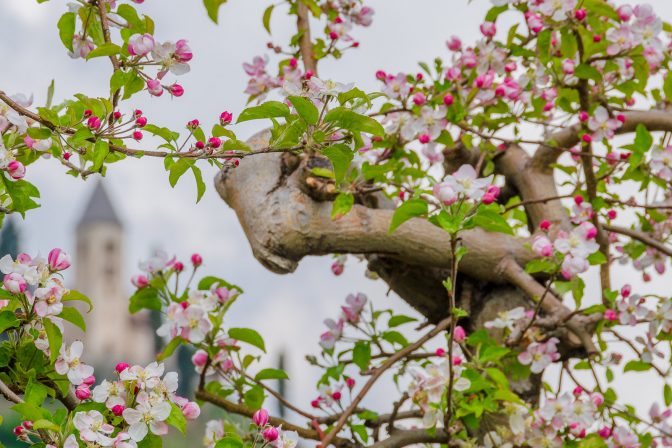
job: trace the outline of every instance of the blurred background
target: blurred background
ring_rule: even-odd
[[[66,175],[61,164],[48,159],[29,167],[26,179],[40,188],[42,208],[29,212],[25,220],[15,219],[3,231],[0,242],[3,254],[14,244],[14,250],[45,255],[52,247],[60,247],[72,254],[81,254],[66,275],[69,288],[83,287],[84,272],[106,272],[85,286],[92,291],[105,291],[110,314],[92,316],[89,325],[100,336],[95,345],[85,348],[84,359],[104,359],[111,349],[104,338],[115,338],[121,328],[134,329],[129,358],[154,348],[151,316],[127,323],[126,299],[132,290],[129,279],[137,270],[137,263],[159,247],[188,263],[190,254],[198,251],[205,261],[202,273],[217,275],[241,286],[246,292],[230,312],[229,325],[254,327],[264,335],[268,349],[265,364],[276,365],[281,352],[291,379],[285,394],[292,401],[305,409],[316,395],[314,385],[320,372],[304,363],[304,354],[317,353],[323,318],[335,317],[347,293],[364,291],[378,308],[392,307],[408,314],[415,314],[396,297],[388,296],[385,283],[364,278],[364,266],[351,257],[342,276],[331,275],[329,257],[305,259],[295,274],[280,276],[265,270],[253,257],[235,215],[211,188],[216,169],[201,165],[208,189],[198,205],[194,180],[186,176],[171,190],[162,161],[148,158],[111,165],[103,182],[94,175],[85,182]],[[199,0],[148,0],[137,9],[156,20],[156,40],[188,39],[194,54],[190,73],[178,78],[185,91],[184,97],[172,100],[167,94],[155,99],[143,92],[124,104],[124,114],[140,107],[151,123],[181,130],[190,119],[198,118],[208,130],[223,110],[233,111],[234,118],[244,109],[247,97],[242,93],[248,80],[240,65],[265,52],[268,40],[284,46],[295,29],[281,7],[276,8],[271,24],[272,38],[261,26],[261,16],[269,0],[231,0],[221,8],[219,25],[212,24]],[[379,86],[374,77],[375,70],[418,72],[417,62],[449,57],[444,41],[457,34],[468,46],[480,37],[478,27],[491,4],[489,0],[370,0],[365,2],[376,10],[372,27],[355,29],[354,36],[362,44],[358,50],[347,52],[341,61],[325,61],[320,68],[320,77],[354,83],[365,91],[375,91]],[[107,96],[110,67],[106,57],[86,61],[70,59],[57,36],[56,22],[68,6],[65,0],[52,0],[40,5],[34,0],[0,0],[0,89],[10,94],[34,94],[36,106],[45,102],[48,84],[54,79],[56,103],[79,91],[89,96]],[[627,401],[649,409],[642,390],[660,395],[660,389],[647,383],[619,390]],[[376,385],[367,404],[380,407],[391,402],[391,381]],[[113,247],[93,254],[85,249],[97,231],[107,236]],[[629,268],[618,268],[614,276],[620,282],[640,283],[641,274]],[[672,19],[672,1],[649,0],[664,20]],[[249,122],[235,128],[242,140],[259,130],[259,123]],[[100,379],[111,375],[108,365],[96,373]],[[663,278],[653,283],[659,287],[666,285]],[[152,147],[148,136],[141,146]],[[86,219],[93,206],[95,219]],[[208,415],[221,415],[220,411],[210,410]],[[189,437],[201,437],[202,433],[191,433]],[[592,272],[586,283],[597,278]],[[587,298],[597,293],[589,288]],[[82,264],[77,277],[76,266]]]

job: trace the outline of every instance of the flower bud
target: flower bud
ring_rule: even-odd
[[[278,439],[279,433],[278,429],[275,427],[270,427],[266,429],[265,429],[262,434],[264,439],[268,442],[272,442]]]
[[[616,311],[612,309],[606,309],[604,313],[604,319],[609,321],[613,321],[617,320],[618,317]]]
[[[202,265],[203,261],[202,256],[199,254],[196,253],[191,255],[191,261],[194,267],[198,267]]]
[[[142,139],[143,137],[143,133],[141,131],[137,131],[137,130],[132,133],[132,138],[137,141],[143,140]]]
[[[232,122],[233,116],[230,112],[226,111],[225,111],[220,114],[220,123],[222,126],[226,126]]]
[[[148,278],[144,275],[136,275],[131,278],[131,282],[135,287],[139,289],[148,286],[149,282]]]
[[[263,408],[258,410],[252,415],[252,420],[255,425],[259,427],[264,427],[267,425],[269,418],[268,412],[264,409]]]
[[[198,350],[192,357],[192,362],[195,366],[199,367],[203,367],[207,363],[208,357],[208,353],[203,350]]]
[[[26,170],[25,166],[19,161],[13,160],[7,164],[6,170],[12,179],[17,180],[22,178],[25,176]]]
[[[33,422],[29,420],[27,420],[22,422],[22,426],[26,429],[30,430],[33,429]]]
[[[100,128],[102,123],[100,119],[96,116],[90,116],[87,120],[87,127],[93,130],[96,130]]]
[[[219,148],[221,145],[222,144],[221,139],[220,139],[217,137],[211,137],[208,141],[209,146],[215,149]]]
[[[630,284],[625,284],[621,289],[621,295],[625,298],[629,297],[632,289]]]
[[[573,390],[573,394],[574,396],[578,396],[582,394],[583,392],[583,388],[580,386],[576,386]]]
[[[158,80],[151,79],[146,81],[146,83],[147,89],[150,94],[150,95],[158,97],[162,95],[163,93],[163,88],[160,81]]]
[[[346,380],[346,384],[349,389],[352,389],[355,385],[356,384],[355,379],[351,378],[353,377],[348,377]]]
[[[585,9],[577,9],[575,12],[575,18],[580,21],[582,21],[586,19],[587,13]]]
[[[86,118],[91,117],[93,113],[92,110],[88,109],[86,109],[83,113],[83,117]]]
[[[3,280],[3,284],[6,290],[14,294],[24,293],[27,288],[27,284],[24,278],[20,274],[16,273],[10,273],[5,275]]]
[[[453,95],[449,94],[446,94],[443,99],[443,101],[446,106],[450,106],[454,103],[454,99]]]
[[[201,150],[205,148],[205,146],[204,142],[203,142],[199,140],[199,141],[196,142],[195,145],[196,148]]]
[[[135,109],[134,112],[134,117],[137,118],[143,115],[143,111],[139,109]]]
[[[48,257],[48,265],[51,271],[54,272],[61,271],[67,269],[71,264],[69,255],[63,250],[58,248],[54,248],[49,252]]]
[[[184,265],[182,262],[178,261],[176,262],[175,262],[173,266],[173,270],[178,273],[182,272],[184,269]]]
[[[416,93],[415,93],[412,99],[414,104],[418,106],[423,106],[426,102],[426,97],[422,92],[418,92]]]
[[[319,408],[320,406],[320,400],[318,399],[316,399],[311,401],[311,406],[314,408]]]
[[[184,416],[186,420],[192,421],[198,418],[201,412],[200,408],[197,403],[189,401],[181,409]]]
[[[19,436],[20,436],[24,433],[25,429],[23,426],[19,425],[20,426],[16,426],[13,430],[14,435]]]
[[[378,70],[375,74],[376,79],[383,81],[385,81],[386,77],[387,77],[386,73],[382,70]]]
[[[339,401],[342,397],[342,395],[340,391],[336,391],[332,393],[332,398],[337,401]]]
[[[344,266],[341,262],[336,261],[332,263],[331,268],[332,273],[336,276],[340,276],[343,272],[344,270]]]
[[[443,348],[439,348],[435,350],[435,355],[439,357],[441,357],[445,356],[446,353],[444,349]]]
[[[466,333],[463,327],[459,326],[456,326],[454,330],[453,337],[454,341],[460,343],[464,341],[466,337]]]
[[[111,410],[114,415],[116,416],[120,416],[122,415],[124,410],[124,406],[119,404],[114,406],[113,406]]]
[[[612,432],[610,428],[606,426],[603,427],[597,431],[597,433],[601,438],[606,439],[610,437]]]
[[[580,206],[584,201],[584,199],[582,195],[576,195],[574,198],[574,200],[575,204]]]
[[[496,32],[496,25],[495,23],[486,21],[480,25],[480,30],[484,36],[491,38],[495,36]]]
[[[184,93],[184,88],[180,85],[176,83],[169,87],[169,89],[172,95],[176,97],[181,97]]]
[[[83,384],[90,386],[94,384],[95,382],[95,376],[93,375],[90,376],[83,379]]]
[[[143,116],[136,119],[135,123],[137,127],[145,127],[148,121],[146,117]]]
[[[129,364],[128,364],[124,362],[119,362],[115,367],[116,372],[120,373],[130,367]]]
[[[539,226],[542,231],[547,231],[550,229],[551,223],[550,221],[546,220],[542,220]]]
[[[86,400],[91,397],[91,391],[88,386],[84,384],[80,384],[76,389],[75,392],[75,396],[80,400]]]
[[[119,121],[117,120],[121,119],[122,115],[120,111],[116,111],[113,113],[113,117],[115,121]]]
[[[429,143],[430,139],[430,136],[427,134],[421,134],[418,138],[419,142],[423,144],[425,144]]]

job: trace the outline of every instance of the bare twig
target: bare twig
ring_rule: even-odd
[[[641,242],[649,246],[654,248],[660,252],[672,257],[672,248],[644,233],[639,231],[618,226],[604,225],[604,229],[610,232],[621,234]]]

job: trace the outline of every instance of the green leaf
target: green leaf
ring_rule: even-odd
[[[59,31],[59,36],[61,41],[68,50],[73,51],[73,41],[75,32],[76,22],[76,16],[74,12],[69,12],[62,15],[58,22],[57,26]]]
[[[206,188],[202,175],[200,168],[195,165],[190,166],[193,173],[196,182],[197,194],[197,204],[201,200],[205,192]]]
[[[333,202],[332,209],[331,218],[335,220],[347,215],[352,208],[354,204],[354,196],[352,193],[340,192]]]
[[[509,6],[508,4],[504,4],[506,5],[492,7],[487,13],[485,19],[485,21],[491,22],[495,22],[499,15],[508,10]]]
[[[285,117],[290,115],[289,107],[284,103],[276,101],[269,101],[257,106],[247,108],[242,111],[238,118],[237,123],[239,123],[251,120],[270,118]]]
[[[389,319],[388,323],[388,327],[392,328],[395,327],[408,323],[417,321],[417,319],[409,316],[403,315],[394,315]]]
[[[84,302],[88,304],[89,308],[86,312],[90,312],[93,308],[93,305],[90,299],[85,295],[78,291],[74,290],[69,290],[69,292],[62,297],[61,302],[72,301],[80,301]]]
[[[620,18],[616,10],[603,0],[584,0],[583,5],[589,12],[593,12],[600,16],[608,17],[619,22]]]
[[[30,378],[26,387],[24,396],[26,402],[39,407],[42,405],[47,396],[49,388],[41,383],[37,382],[32,378]]]
[[[171,402],[171,412],[169,416],[166,420],[166,423],[176,428],[183,434],[186,432],[186,419],[183,414],[180,408],[176,404]]]
[[[664,395],[665,405],[669,407],[672,403],[672,388],[669,384],[665,384],[664,389]]]
[[[486,371],[491,378],[500,386],[506,389],[508,389],[510,385],[508,380],[505,374],[500,370],[496,368],[486,368]]]
[[[478,213],[474,217],[474,223],[478,226],[488,231],[495,232],[504,233],[512,235],[514,234],[513,230],[508,223],[505,218],[495,211],[487,209],[480,209]]]
[[[32,128],[28,128],[27,132],[29,136],[35,139],[45,139],[51,137],[52,134],[50,129],[46,128],[36,127],[30,127]]]
[[[296,110],[299,116],[307,123],[311,125],[317,124],[319,117],[319,112],[317,108],[312,101],[307,98],[298,96],[289,96],[288,98]]]
[[[368,342],[359,341],[355,345],[353,349],[353,360],[354,364],[360,368],[360,371],[365,371],[368,367],[369,363],[371,359],[371,348]]]
[[[388,231],[391,234],[402,224],[412,218],[426,215],[428,211],[428,205],[424,200],[418,199],[411,199],[402,203],[394,212]]]
[[[638,124],[636,130],[636,134],[633,147],[631,148],[636,151],[642,153],[648,151],[651,147],[653,143],[653,138],[646,126],[642,124]]]
[[[623,371],[625,372],[632,371],[641,372],[650,370],[652,368],[651,364],[645,362],[640,360],[630,360],[625,366]]]
[[[181,158],[170,167],[169,172],[169,182],[171,187],[175,187],[176,184],[180,178],[189,168],[193,166],[195,160],[185,158]]]
[[[181,345],[184,340],[180,336],[176,336],[178,337],[173,338],[156,357],[157,361],[162,361],[166,359],[172,355],[177,348]]]
[[[249,390],[244,393],[244,401],[245,405],[254,410],[260,409],[263,404],[265,397],[263,389],[257,385],[253,385]]]
[[[7,330],[18,326],[20,322],[15,315],[13,311],[7,310],[3,310],[5,311],[0,312],[0,333],[3,333]]]
[[[213,448],[243,448],[244,445],[242,441],[238,438],[230,436],[226,436],[218,441]]]
[[[263,339],[260,334],[256,331],[251,329],[245,328],[231,328],[228,332],[229,337],[236,340],[248,343],[266,352],[265,345]]]
[[[540,61],[545,64],[550,60],[551,39],[552,35],[550,29],[545,29],[538,34],[537,39],[537,54]]]
[[[262,22],[264,27],[269,34],[271,34],[270,23],[271,18],[273,10],[275,5],[273,4],[266,8],[263,14]]]
[[[587,260],[588,260],[590,265],[599,265],[607,263],[607,259],[603,253],[598,251],[588,256]]]
[[[404,346],[408,345],[408,341],[400,332],[396,331],[387,331],[382,334],[382,338],[387,341],[394,344],[395,343],[403,347]]]
[[[600,73],[596,68],[591,65],[585,64],[579,64],[575,69],[575,74],[579,79],[593,80],[597,82],[601,81],[602,77]]]
[[[21,213],[22,215],[27,211],[39,207],[39,204],[31,198],[39,198],[40,196],[39,190],[32,184],[24,180],[11,181],[5,177],[4,172],[1,179],[4,181],[5,187],[12,201],[12,209],[17,212]]]
[[[99,46],[93,50],[87,55],[86,59],[89,60],[97,57],[117,55],[121,52],[121,48],[117,45],[112,43],[106,43]]]
[[[203,0],[203,2],[209,17],[214,23],[218,23],[218,17],[219,9],[222,4],[226,3],[227,0]]]
[[[163,439],[159,436],[149,433],[141,441],[137,443],[138,448],[162,448],[163,444]]]
[[[109,153],[109,143],[101,139],[96,141],[93,150],[93,162],[92,171],[98,171],[103,166],[105,159]]]
[[[143,309],[149,309],[159,311],[162,309],[162,303],[158,294],[158,290],[152,287],[145,287],[138,290],[131,297],[129,301],[129,313],[134,314]]]
[[[262,370],[255,375],[255,380],[258,381],[273,379],[290,379],[285,371],[280,369],[267,368]]]
[[[84,319],[78,309],[71,307],[63,307],[63,309],[59,316],[60,317],[75,325],[81,329],[82,331],[86,331],[86,324]]]
[[[351,162],[354,157],[353,151],[345,144],[336,144],[322,149],[322,154],[326,156],[332,163],[334,170],[335,183],[340,184],[344,179]]]
[[[48,319],[43,319],[43,323],[46,334],[48,339],[50,352],[50,359],[53,363],[59,355],[60,349],[62,345],[62,334],[59,328]]]
[[[362,115],[344,107],[336,107],[328,112],[323,120],[326,122],[333,123],[340,128],[354,132],[363,132],[382,137],[385,133],[383,126],[373,118]]]
[[[61,430],[60,426],[46,419],[40,419],[38,420],[33,422],[33,429],[37,430],[42,429],[46,429],[54,431],[58,431],[57,432]]]

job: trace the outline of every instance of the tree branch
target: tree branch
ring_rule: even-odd
[[[304,69],[306,72],[310,71],[313,75],[317,76],[317,61],[315,60],[311,38],[309,8],[302,0],[297,0],[297,29],[300,34],[299,41],[299,49],[304,65]]]
[[[672,248],[642,232],[618,226],[604,225],[604,229],[610,232],[621,234],[641,242],[649,246],[654,248],[660,252],[665,254],[670,257],[672,257]]]
[[[581,128],[581,124],[575,124],[553,134],[547,140],[552,144],[540,146],[532,158],[532,166],[539,171],[552,171],[550,167],[563,154],[563,150],[574,146],[579,143],[579,132]],[[633,133],[639,124],[643,124],[649,131],[672,131],[672,113],[665,111],[652,110],[650,111],[636,111],[624,113],[626,119],[622,126],[615,132],[619,134]]]

